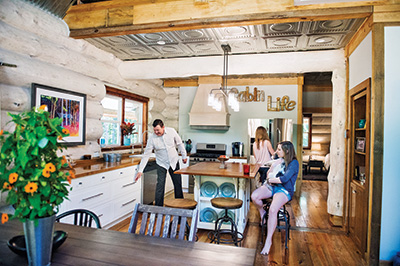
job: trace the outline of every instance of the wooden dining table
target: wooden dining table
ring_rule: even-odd
[[[105,265],[209,265],[253,265],[255,257],[255,249],[196,242],[192,242],[181,240],[160,238],[102,229],[97,229],[59,223],[55,223],[55,230],[61,230],[67,232],[68,236],[66,240],[58,249],[53,252],[51,263],[53,265],[94,265],[98,266]],[[23,228],[22,223],[17,220],[13,220],[4,224],[0,224],[0,265],[27,265],[27,261],[26,257],[14,253],[7,247],[7,241],[17,235],[23,234]]]

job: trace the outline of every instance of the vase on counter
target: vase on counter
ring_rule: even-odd
[[[34,220],[26,220],[23,224],[27,254],[28,258],[28,262],[30,266],[49,265],[51,264],[51,258],[53,241],[54,225],[56,216],[54,215],[49,217],[41,218]]]
[[[131,144],[131,135],[125,135],[123,139],[123,142],[124,146],[130,146]]]

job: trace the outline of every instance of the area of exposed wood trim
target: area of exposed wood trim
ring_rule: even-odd
[[[182,10],[182,13],[188,13],[187,17],[177,17],[178,12],[161,12],[160,9],[158,13],[148,5],[144,6],[137,6],[113,8],[104,6],[92,10],[88,8],[80,10],[73,7],[68,11],[67,15],[64,19],[70,27],[70,36],[76,38],[86,38],[112,36],[143,33],[160,32],[193,29],[198,29],[249,25],[291,22],[361,18],[369,16],[372,12],[372,6],[359,6],[328,8],[311,10],[301,7],[296,7],[296,10],[287,11],[288,7],[282,10],[265,10],[259,7],[254,10],[248,10],[247,8],[243,10],[237,9],[228,10],[215,14],[208,8],[199,14],[195,15],[193,10]],[[150,17],[154,18],[150,21],[146,19]],[[166,14],[171,17],[163,17]]]
[[[321,84],[311,84],[309,85],[304,85],[303,90],[303,92],[330,92],[334,89],[332,89],[332,84],[325,84],[327,85]]]
[[[350,56],[362,41],[368,34],[371,30],[373,23],[373,18],[371,15],[362,25],[358,31],[355,34],[345,48],[345,54],[348,58]]]
[[[291,75],[287,76],[265,77],[229,77],[227,86],[245,86],[249,85],[251,86],[272,85],[295,85],[299,84],[299,77],[302,83],[304,78],[297,75]],[[199,81],[196,79],[168,79],[164,80],[164,87],[197,87],[199,83],[205,84],[210,82],[214,83],[222,77],[212,77],[212,80],[208,81],[210,79],[207,77],[199,77]]]
[[[332,112],[332,108],[328,107],[303,107],[303,113],[330,113]]]
[[[400,22],[400,3],[395,5],[378,6],[374,7],[373,23],[393,22]]]

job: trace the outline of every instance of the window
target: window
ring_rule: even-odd
[[[131,93],[106,86],[107,91],[105,97],[101,102],[104,108],[103,115],[101,119],[103,128],[103,134],[99,143],[104,147],[111,146],[115,149],[115,146],[124,146],[124,139],[121,133],[120,125],[124,122],[135,123],[135,133],[129,136],[129,143],[128,145],[125,139],[125,147],[130,147],[141,142],[142,138],[141,134],[147,127],[147,108],[149,99],[148,98]]]
[[[303,114],[303,149],[311,149],[312,138],[312,123],[311,125],[312,119],[312,115],[310,114]]]

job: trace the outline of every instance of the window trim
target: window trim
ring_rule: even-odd
[[[303,125],[304,123],[304,119],[308,119],[309,120],[309,124],[308,141],[309,139],[308,143],[309,145],[305,147],[303,143],[303,149],[307,150],[311,150],[312,140],[312,114],[303,114]],[[304,135],[304,132],[303,133]]]
[[[125,120],[125,99],[133,100],[134,101],[141,102],[143,105],[142,123],[142,127],[143,131],[147,130],[148,120],[148,106],[149,98],[144,96],[139,95],[126,91],[114,88],[106,85],[106,94],[122,98],[122,102],[121,113],[122,113],[121,122]],[[107,151],[118,150],[131,149],[134,147],[139,147],[142,145],[134,145],[126,146],[122,145],[123,143],[123,137],[121,133],[121,137],[120,141],[121,145],[119,146],[110,146],[101,148],[101,151]],[[143,145],[145,145],[147,141],[147,133],[146,136],[143,140]],[[100,143],[100,140],[97,141]]]

